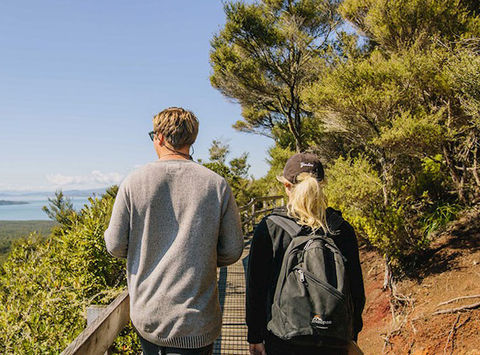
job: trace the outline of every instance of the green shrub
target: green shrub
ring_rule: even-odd
[[[441,204],[435,207],[432,212],[425,214],[421,220],[423,233],[429,239],[433,233],[437,231],[444,226],[449,222],[453,221],[456,217],[461,208],[458,204],[444,203],[446,204]]]
[[[398,198],[392,200],[387,207],[383,202],[382,181],[368,159],[363,156],[359,156],[355,158],[338,158],[326,173],[328,181],[326,191],[330,206],[340,209],[344,216],[354,227],[360,239],[371,245],[395,264],[404,256],[423,249],[428,245],[428,239],[422,235],[416,235],[410,225],[409,218],[409,204]]]
[[[112,189],[101,198],[89,198],[90,205],[86,206],[77,214],[71,214],[68,221],[44,240],[34,234],[16,243],[0,270],[0,353],[16,353],[20,354],[61,352],[86,326],[85,311],[90,304],[108,304],[126,287],[125,270],[125,261],[111,257],[106,251],[103,235],[109,221],[116,190]],[[135,352],[139,349],[135,334],[131,332],[116,340],[115,348],[117,352]]]

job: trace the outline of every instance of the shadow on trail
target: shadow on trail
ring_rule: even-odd
[[[455,225],[450,228],[447,233],[440,236],[432,242],[432,247],[420,254],[405,258],[405,265],[408,265],[404,271],[407,277],[419,281],[426,277],[431,275],[440,274],[449,270],[460,268],[456,259],[466,252],[475,252],[480,250],[480,219],[477,217],[460,224]]]

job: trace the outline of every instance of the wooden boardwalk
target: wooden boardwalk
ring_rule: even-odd
[[[243,254],[240,260],[234,264],[220,269],[218,281],[220,303],[223,311],[223,322],[221,335],[216,341],[214,345],[214,354],[226,354],[237,355],[248,354],[247,331],[245,320],[245,276],[247,265],[249,249],[249,243],[246,243]]]

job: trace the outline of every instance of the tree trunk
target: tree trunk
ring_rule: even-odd
[[[299,126],[296,121],[298,121],[293,117],[292,116],[292,110],[290,107],[288,117],[287,115],[289,129],[293,136],[295,140],[295,145],[296,151],[297,153],[302,152],[304,148],[300,130],[301,130],[301,125],[299,128]]]
[[[480,180],[480,178],[478,172],[478,142],[475,142],[475,147],[473,153],[473,168],[472,173],[474,177],[477,186],[476,187],[477,196],[479,194]]]
[[[296,143],[295,141],[296,147],[296,152],[299,153],[303,151],[303,147],[301,143],[301,142],[296,139]]]
[[[382,171],[382,188],[384,200],[384,206],[387,207],[390,202],[389,196],[390,194],[390,182],[391,184],[390,170],[391,164],[387,163],[387,161],[384,154],[382,152],[382,156],[380,159],[380,163]]]
[[[385,256],[384,259],[385,272],[384,275],[384,280],[382,288],[385,291],[389,289],[393,297],[397,295],[397,291],[396,284],[395,282],[393,273],[390,262],[390,258],[387,256]]]
[[[460,176],[457,172],[456,167],[456,163],[445,145],[442,148],[443,155],[448,169],[456,190],[460,202],[465,203],[466,201],[464,191],[464,175]]]
[[[392,178],[391,177],[391,171],[392,165],[389,161],[388,162],[384,151],[381,153],[380,163],[382,171],[382,188],[384,200],[384,207],[387,208],[390,203],[390,195]],[[387,254],[384,258],[385,264],[385,268],[383,288],[385,290],[389,289],[391,291],[392,295],[396,295],[396,289],[393,272],[391,266],[391,262],[390,258]]]

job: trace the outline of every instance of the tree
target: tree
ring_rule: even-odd
[[[230,2],[225,4],[224,9],[227,18],[225,26],[211,42],[210,60],[213,70],[210,81],[221,93],[241,104],[243,120],[237,122],[234,127],[242,131],[258,133],[277,139],[277,133],[288,131],[293,136],[294,149],[300,151],[304,149],[306,144],[302,127],[303,121],[311,116],[300,96],[301,91],[315,79],[312,68],[321,64],[332,34],[341,21],[336,9],[341,0],[263,0],[252,4],[245,4],[241,2]]]
[[[66,226],[71,219],[72,214],[75,214],[75,210],[73,208],[73,204],[70,198],[66,197],[61,190],[55,192],[55,198],[48,198],[49,206],[43,206],[42,209],[47,215],[51,219],[61,224]]]
[[[219,140],[213,140],[212,143],[211,147],[209,149],[209,156],[211,161],[218,162],[224,165],[226,157],[229,154],[230,150],[228,144],[223,143]]]
[[[471,202],[480,200],[480,184],[478,156],[478,151],[480,148],[480,57],[478,50],[472,50],[472,48],[465,49],[452,52],[448,65],[448,70],[449,82],[454,92],[459,105],[467,118],[460,127],[456,127],[450,150],[446,149],[446,153],[453,158],[449,160],[449,170],[457,186],[457,190],[462,191],[462,195],[466,195]],[[479,44],[478,40],[474,43],[477,48]]]
[[[461,203],[468,204],[478,198],[479,183],[476,161],[476,147],[478,147],[478,125],[472,124],[476,119],[465,105],[465,86],[462,82],[474,82],[475,59],[478,55],[480,28],[480,22],[478,2],[467,0],[400,0],[394,1],[372,0],[367,1],[347,0],[340,6],[340,11],[345,18],[353,23],[368,39],[372,53],[380,53],[387,61],[397,57],[408,56],[414,69],[406,68],[411,74],[412,81],[403,80],[403,86],[413,86],[417,88],[417,96],[412,97],[413,102],[428,115],[435,114],[438,119],[433,124],[439,133],[433,143],[442,155],[442,163],[449,172],[453,184]],[[420,121],[418,113],[412,113],[407,125]],[[464,76],[465,70],[459,68],[469,68],[471,75]],[[419,137],[415,137],[414,143],[418,145]],[[366,105],[365,110],[371,110],[372,106]],[[400,107],[405,106],[400,102],[395,106]]]
[[[217,139],[212,141],[212,144],[209,150],[210,156],[208,162],[203,163],[203,165],[226,179],[231,188],[236,200],[237,204],[241,206],[249,202],[251,198],[258,193],[253,180],[248,177],[248,171],[250,167],[247,160],[248,158],[248,153],[244,153],[238,157],[234,158],[227,163],[225,162],[230,151],[229,145]]]
[[[248,172],[250,168],[250,164],[247,163],[248,155],[248,153],[244,152],[241,156],[233,159],[229,162],[232,173],[237,176],[244,179],[248,178]]]
[[[476,35],[480,32],[473,15],[478,9],[478,1],[476,5],[470,0],[397,0],[393,1],[379,0],[345,0],[340,7],[340,11],[345,19],[351,22],[371,43],[373,47],[379,46],[386,51],[397,51],[402,50],[420,42],[426,47],[438,40],[447,41],[456,41],[462,37]]]
[[[477,75],[478,41],[470,36],[479,34],[480,22],[473,9],[467,8],[463,1],[403,0],[390,1],[378,0],[346,0],[339,9],[344,17],[352,22],[366,38],[366,46],[352,55],[332,61],[328,67],[318,69],[318,79],[304,91],[303,98],[321,125],[324,138],[341,142],[340,147],[331,144],[326,147],[338,148],[340,159],[333,162],[332,173],[349,175],[361,173],[363,177],[376,175],[382,191],[382,202],[378,196],[366,203],[349,186],[350,180],[337,176],[331,179],[334,186],[330,191],[342,191],[349,196],[351,205],[359,201],[363,208],[354,211],[351,207],[343,206],[364,230],[368,240],[386,256],[388,270],[391,258],[398,262],[408,253],[417,253],[428,245],[428,236],[424,235],[425,225],[442,216],[435,211],[442,210],[456,211],[455,203],[469,204],[476,198],[472,184],[477,184],[478,170],[477,166],[478,128],[475,110],[478,85]],[[336,194],[337,203],[342,203],[341,194]],[[456,197],[449,193],[456,190]],[[468,51],[465,47],[477,49]]]

